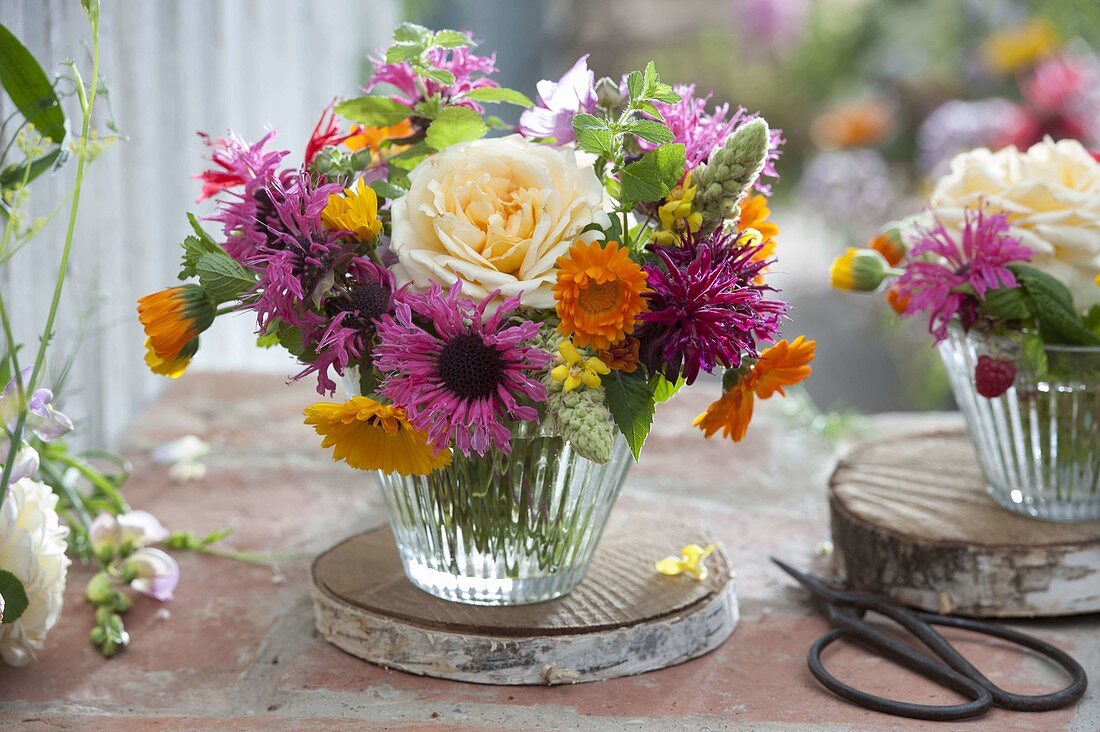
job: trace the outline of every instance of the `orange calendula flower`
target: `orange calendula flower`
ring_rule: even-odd
[[[333,448],[333,460],[346,462],[351,467],[363,470],[379,470],[383,472],[396,472],[404,476],[425,475],[450,463],[451,456],[448,450],[436,452],[429,443],[426,434],[411,427],[403,409],[362,396],[357,396],[343,403],[320,402],[305,409],[305,423],[311,426],[323,437],[322,448]]]
[[[907,309],[909,304],[909,298],[904,296],[893,284],[886,289],[885,297],[888,303],[895,313],[899,315],[903,315]]]
[[[868,244],[868,248],[880,253],[891,267],[897,267],[904,258],[907,252],[907,246],[902,236],[900,226],[896,224],[891,224],[886,227]]]
[[[610,242],[603,246],[599,242],[587,243],[578,240],[567,254],[557,260],[557,281],[553,288],[557,313],[561,320],[558,329],[561,334],[571,338],[578,347],[607,348],[634,331],[636,317],[648,308],[643,296],[648,290],[646,284],[647,274],[630,257],[628,251],[616,242]]]
[[[816,343],[801,336],[789,343],[785,339],[764,350],[756,364],[733,373],[737,376],[724,386],[724,394],[693,421],[708,439],[721,429],[724,436],[735,442],[742,440],[747,432],[753,414],[755,398],[766,399],[776,394],[785,395],[784,388],[802,381],[810,375]]]
[[[622,341],[612,344],[608,348],[599,350],[597,355],[611,370],[626,373],[634,373],[637,369],[639,357],[640,340],[632,336],[628,336]]]
[[[740,213],[737,229],[742,232],[756,231],[760,238],[759,244],[760,248],[752,259],[757,261],[770,259],[774,256],[777,244],[776,237],[780,231],[774,222],[769,220],[770,210],[767,197],[761,194],[753,194],[741,202]],[[758,283],[764,279],[762,275],[757,278]]]
[[[881,253],[871,249],[858,249],[849,247],[846,252],[835,259],[829,270],[829,283],[836,290],[856,292],[870,292],[878,289],[891,273],[888,263]]]
[[[377,158],[384,158],[401,151],[407,147],[390,145],[385,151],[381,150],[382,143],[407,137],[413,134],[413,128],[410,120],[405,120],[395,125],[379,127],[369,126],[357,126],[353,128],[350,135],[344,141],[344,145],[353,152],[366,148]]]
[[[154,373],[175,378],[181,374],[197,351],[199,334],[209,328],[215,318],[215,305],[199,285],[186,284],[147,295],[138,300],[138,314],[146,335],[146,362]]]
[[[382,223],[377,217],[378,201],[376,193],[360,177],[354,187],[345,189],[342,195],[338,194],[329,195],[326,205],[320,214],[324,224],[331,229],[352,231],[360,242],[373,241],[381,231]]]

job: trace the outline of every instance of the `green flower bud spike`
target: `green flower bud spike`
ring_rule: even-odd
[[[758,178],[765,164],[770,131],[765,119],[757,118],[745,124],[729,136],[723,146],[714,152],[706,164],[697,168],[694,174],[694,181],[698,187],[696,198],[696,207],[703,215],[702,231],[709,232],[721,225],[726,220],[735,218],[739,215],[738,202],[742,196]]]
[[[562,382],[551,381],[548,390],[546,425],[551,430],[558,431],[580,456],[597,463],[603,464],[610,461],[615,440],[614,422],[605,402],[603,388],[581,388],[566,392]]]

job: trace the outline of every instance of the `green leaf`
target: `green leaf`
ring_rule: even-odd
[[[1085,321],[1074,308],[1071,294],[1064,284],[1047,274],[1026,265],[1014,264],[1009,266],[1029,296],[1032,311],[1038,322],[1042,338],[1046,343],[1073,345],[1100,345],[1100,337],[1086,326]]]
[[[631,102],[644,100],[644,78],[641,72],[635,70],[630,72],[627,77],[627,86]]]
[[[0,172],[0,189],[9,189],[25,181],[28,183],[47,171],[64,161],[62,148],[58,147],[34,160],[8,166]]]
[[[590,114],[581,113],[574,116],[572,123],[578,146],[587,152],[609,158],[613,156],[613,137],[606,120]]]
[[[1042,377],[1048,372],[1048,364],[1047,355],[1044,343],[1039,334],[1032,332],[1024,335],[1022,342],[1022,358],[1024,363],[1028,365],[1033,372],[1035,376]]]
[[[423,77],[442,85],[448,86],[455,83],[455,77],[453,73],[447,70],[429,67],[419,67],[413,67],[417,74]]]
[[[255,274],[233,259],[221,249],[216,253],[208,252],[201,255],[195,263],[195,269],[203,289],[216,304],[237,300],[253,289],[257,281]]]
[[[661,145],[674,141],[674,136],[667,126],[657,121],[645,119],[638,119],[629,123],[627,130],[632,134],[653,143]]]
[[[667,401],[677,394],[680,389],[686,384],[686,379],[682,376],[674,383],[669,381],[662,375],[658,374],[652,381],[653,394],[655,402],[659,404]]]
[[[386,51],[385,60],[387,64],[395,64],[419,58],[426,51],[426,45],[416,42],[394,42]]]
[[[534,103],[526,95],[516,90],[502,87],[500,88],[481,88],[473,89],[465,93],[462,97],[475,101],[493,103],[507,103],[527,108],[533,107]]]
[[[1098,335],[1100,335],[1100,302],[1092,306],[1086,313],[1083,320],[1086,326],[1091,330]]]
[[[638,160],[624,167],[621,174],[622,196],[624,202],[634,203],[660,200],[678,183],[683,174],[685,163],[685,149],[683,144],[672,144],[663,146],[645,154]]]
[[[379,197],[392,200],[398,198],[406,193],[407,189],[395,185],[385,180],[377,180],[370,183],[370,186]]]
[[[981,302],[980,309],[983,314],[992,318],[1009,321],[1014,320],[1024,320],[1033,317],[1031,310],[1031,302],[1025,290],[1021,287],[1002,287],[987,292],[985,300]]]
[[[25,589],[19,579],[13,574],[6,570],[0,570],[0,594],[4,599],[3,624],[14,623],[23,613],[29,604]]]
[[[225,254],[221,248],[203,229],[194,214],[188,213],[188,219],[196,235],[186,237],[181,244],[184,250],[181,270],[179,274],[179,279],[189,279],[198,275],[196,268],[199,259],[206,254]]]
[[[493,115],[489,115],[484,118],[485,123],[489,126],[490,129],[512,129],[513,125],[509,124],[498,116]]]
[[[336,113],[349,121],[371,126],[388,126],[397,124],[408,118],[412,112],[410,108],[388,97],[370,95],[340,102],[335,108]]]
[[[477,45],[466,34],[452,30],[441,30],[435,34],[429,45],[447,48],[453,48]]]
[[[421,25],[405,21],[396,27],[393,34],[393,38],[395,42],[404,42],[419,43],[426,45],[431,42],[434,33],[429,29]]]
[[[425,141],[428,146],[436,150],[441,150],[455,144],[481,138],[487,133],[488,128],[477,112],[466,107],[458,106],[453,106],[445,109],[429,126],[426,132]]]
[[[604,386],[606,403],[617,425],[622,432],[636,461],[639,457],[641,450],[650,430],[654,413],[654,395],[648,380],[641,373],[627,374],[620,372],[614,372],[600,378]]]
[[[1007,266],[1014,273],[1018,280],[1029,292],[1040,291],[1053,298],[1068,309],[1073,309],[1072,294],[1064,284],[1056,278],[1029,265],[1015,263]]]
[[[28,49],[16,38],[6,26],[0,24],[0,82],[14,105],[28,122],[32,123],[41,135],[50,137],[54,144],[62,145],[67,135],[66,120],[58,98],[49,79],[38,62]]]

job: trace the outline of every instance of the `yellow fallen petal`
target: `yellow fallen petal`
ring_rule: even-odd
[[[683,564],[678,557],[670,556],[660,560],[655,564],[655,568],[659,573],[670,576],[675,576],[683,573]]]

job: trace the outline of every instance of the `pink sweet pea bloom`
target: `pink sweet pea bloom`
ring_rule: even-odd
[[[127,559],[126,566],[136,577],[130,583],[132,588],[159,601],[165,602],[171,600],[179,579],[179,565],[169,554],[159,549],[146,547],[140,549]]]
[[[587,66],[587,54],[578,59],[571,69],[558,81],[543,80],[538,82],[539,106],[523,111],[519,123],[519,132],[527,138],[553,137],[558,145],[570,143],[575,139],[572,123],[573,117],[579,113],[590,113],[596,108],[597,98],[594,87],[594,74]]]

